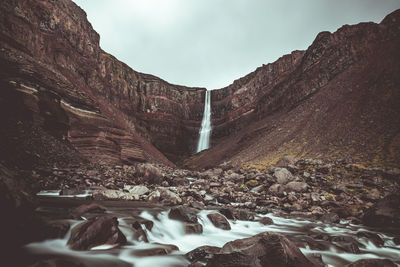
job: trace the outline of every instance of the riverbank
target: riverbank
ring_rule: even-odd
[[[9,257],[19,260],[17,266],[146,266],[154,264],[161,266],[233,266],[246,262],[253,266],[267,266],[251,261],[262,257],[272,260],[273,255],[294,255],[303,259],[304,266],[343,266],[362,259],[388,259],[390,264],[398,264],[400,235],[399,224],[399,170],[374,166],[366,166],[346,161],[299,159],[284,157],[276,166],[268,168],[234,168],[227,163],[210,170],[196,171],[169,168],[161,165],[143,164],[110,167],[91,165],[84,165],[72,168],[39,169],[31,174],[41,188],[36,197],[36,210],[24,220],[24,213],[9,222],[21,225],[10,238],[19,237],[19,229],[28,228],[22,234],[30,237],[21,239],[22,249],[13,250],[25,257]],[[288,256],[288,261],[281,266],[300,266]],[[240,256],[237,262],[231,262],[233,252]],[[254,250],[247,251],[242,245],[250,243]],[[276,251],[269,248],[272,243],[281,248]],[[271,254],[261,254],[256,251],[265,251]]]

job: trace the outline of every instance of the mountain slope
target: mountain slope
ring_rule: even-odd
[[[347,158],[356,161],[396,166],[400,166],[400,51],[400,11],[397,10],[385,18],[380,24],[366,23],[350,26],[346,25],[333,34],[326,32],[320,33],[292,71],[277,83],[262,86],[258,93],[257,102],[253,104],[253,110],[244,123],[229,136],[221,138],[213,148],[186,161],[187,166],[195,168],[207,167],[230,160],[233,164],[248,164],[261,165],[272,164],[284,155],[289,154],[300,157]],[[219,122],[214,122],[217,132]],[[232,122],[233,127],[237,126]]]

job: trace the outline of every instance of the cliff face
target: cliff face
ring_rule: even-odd
[[[305,53],[292,54],[288,71],[281,74],[275,83],[258,85],[257,100],[249,109],[243,102],[244,115],[250,114],[245,127],[241,127],[228,137],[221,140],[213,149],[186,161],[187,165],[193,167],[204,167],[227,161],[238,164],[248,163],[258,165],[272,164],[284,155],[289,154],[296,156],[349,158],[356,161],[372,162],[378,164],[399,166],[400,150],[400,75],[400,11],[397,10],[385,18],[380,24],[370,23],[361,23],[353,26],[345,25],[333,34],[326,32],[320,33]],[[244,82],[250,84],[256,77]],[[274,63],[291,56],[286,56]],[[218,130],[218,122],[214,123]]]
[[[152,161],[172,164],[159,150],[173,160],[179,155],[187,155],[194,148],[202,115],[204,89],[172,85],[154,76],[136,72],[123,63],[101,50],[99,46],[99,36],[92,28],[86,17],[85,12],[69,0],[53,1],[25,1],[12,0],[3,2],[0,8],[1,17],[0,24],[2,102],[7,103],[12,98],[15,102],[11,110],[18,106],[23,107],[34,116],[24,121],[38,125],[50,134],[67,140],[83,155],[94,160],[107,163],[138,161]]]
[[[273,88],[284,79],[298,67],[304,54],[304,51],[295,51],[290,54],[282,57],[275,62],[270,64],[264,65],[246,76],[237,80],[232,84],[219,90],[212,91],[212,108],[213,138],[213,142],[218,143],[218,140],[236,132],[254,120],[255,111],[262,97],[270,93]]]
[[[91,161],[115,164],[143,161],[157,162],[172,165],[191,155],[195,149],[203,112],[205,89],[173,85],[154,76],[137,72],[99,48],[99,37],[87,20],[85,12],[70,0],[6,0],[0,7],[0,102],[2,130],[0,131],[2,146],[8,148],[0,156],[5,160],[26,158],[30,161],[45,162],[49,157],[56,161]],[[212,149],[187,161],[188,165],[194,167],[210,166],[225,160],[242,161],[259,161],[267,155],[274,159],[282,154],[319,155],[326,152],[339,157],[358,155],[371,160],[393,162],[398,155],[399,123],[398,119],[399,95],[399,51],[399,11],[395,11],[380,24],[368,23],[343,27],[333,34],[321,32],[307,51],[296,51],[282,57],[275,62],[261,67],[227,87],[212,91]]]

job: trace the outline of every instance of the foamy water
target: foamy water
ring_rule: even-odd
[[[360,226],[344,221],[340,224],[330,225],[320,222],[314,222],[303,219],[296,219],[284,218],[271,214],[259,216],[269,217],[274,220],[274,225],[265,225],[255,221],[235,221],[229,220],[232,230],[223,230],[215,227],[206,215],[216,211],[205,210],[198,214],[199,223],[203,226],[203,234],[185,234],[183,222],[169,219],[168,215],[169,211],[163,211],[154,215],[146,210],[141,213],[140,217],[154,222],[152,231],[145,229],[149,243],[132,240],[134,231],[128,223],[130,217],[122,217],[118,218],[120,230],[126,235],[129,245],[117,249],[112,246],[107,245],[95,247],[90,251],[71,251],[66,244],[71,231],[62,239],[49,240],[37,243],[32,243],[26,246],[30,253],[37,254],[45,254],[68,255],[78,259],[83,259],[88,266],[107,266],[102,263],[110,264],[114,261],[123,262],[132,266],[186,266],[190,263],[182,255],[198,247],[205,245],[222,247],[227,242],[241,238],[249,237],[265,231],[276,232],[284,234],[290,238],[303,235],[308,235],[312,230],[312,233],[322,233],[332,236],[356,236],[357,232],[368,230]],[[365,238],[355,238],[364,247],[360,247],[360,254],[355,254],[344,252],[334,245],[329,246],[327,250],[314,250],[307,247],[300,249],[306,256],[315,253],[321,254],[323,261],[330,266],[340,266],[360,259],[375,258],[384,258],[399,262],[400,256],[400,246],[394,244],[392,236],[378,233],[385,243],[383,247],[378,247]],[[174,251],[170,255],[145,257],[135,256],[134,251],[163,247],[153,243],[168,244],[173,244],[179,247],[179,251]],[[73,227],[80,221],[69,221]],[[98,263],[99,258],[102,262]]]

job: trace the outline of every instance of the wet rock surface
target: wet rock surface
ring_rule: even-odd
[[[169,218],[182,221],[184,222],[193,223],[197,223],[198,221],[197,215],[197,211],[194,209],[188,207],[180,206],[179,207],[173,208],[170,210],[169,214]]]
[[[119,230],[117,218],[109,216],[102,216],[104,217],[92,218],[87,221],[80,224],[72,229],[70,240],[69,238],[68,243],[71,249],[78,250],[87,250],[97,246],[105,244],[112,245],[117,245],[126,243],[126,238],[123,233]]]
[[[225,217],[218,213],[210,213],[212,214],[208,214],[207,216],[213,224],[215,227],[226,230],[230,230],[231,228],[230,224],[229,223],[226,219]]]
[[[249,266],[294,266],[314,266],[301,252],[294,244],[283,236],[278,234],[265,232],[249,238],[241,239],[229,242],[222,247],[219,253],[215,254],[207,264],[206,266]]]
[[[218,253],[221,249],[220,247],[210,246],[201,246],[189,252],[185,255],[190,262],[205,262],[211,259],[214,254]]]

